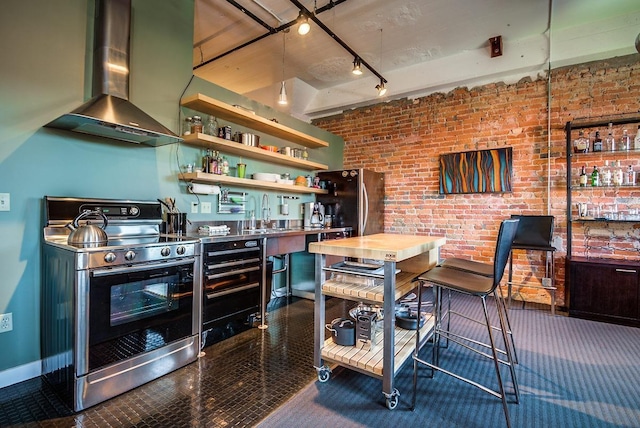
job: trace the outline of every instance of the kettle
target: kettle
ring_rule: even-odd
[[[102,211],[96,210],[95,211],[87,210],[80,214],[70,223],[65,226],[71,230],[71,232],[68,238],[68,244],[79,247],[97,247],[107,244],[108,237],[104,229],[105,229],[108,223],[107,217]],[[88,223],[85,225],[79,227],[79,221],[94,214],[100,215],[103,220],[103,224],[101,227]]]

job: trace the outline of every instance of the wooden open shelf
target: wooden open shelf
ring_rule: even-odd
[[[322,292],[325,295],[358,301],[366,301],[372,303],[383,303],[384,291],[384,285],[375,286],[371,286],[360,284],[353,284],[331,280],[326,280],[322,286]],[[401,271],[396,276],[395,300],[399,299],[412,291],[416,285],[412,280],[416,277],[415,273]],[[329,268],[324,270],[331,270]]]
[[[307,147],[312,148],[329,147],[328,143],[320,139],[256,115],[246,110],[223,102],[199,93],[182,98],[181,102],[181,106],[212,115],[251,129]]]
[[[328,166],[323,164],[307,160],[296,158],[278,153],[272,152],[256,147],[244,145],[235,141],[231,141],[201,133],[197,133],[183,136],[185,144],[214,149],[224,153],[257,160],[309,170],[328,170]]]
[[[324,345],[321,352],[322,358],[335,363],[380,377],[383,377],[383,362],[384,346],[381,336],[377,344],[370,349],[359,346],[343,346],[335,344],[332,338],[325,340]],[[396,327],[394,338],[394,377],[407,359],[410,358],[415,348],[415,331]],[[434,324],[434,317],[429,313],[421,330],[421,341],[433,332]],[[380,331],[378,334],[382,335]]]
[[[246,188],[253,188],[274,190],[291,193],[314,194],[327,194],[328,190],[315,188],[271,182],[242,178],[199,172],[183,173],[179,175],[179,178],[184,181],[212,184],[221,185],[236,186]]]

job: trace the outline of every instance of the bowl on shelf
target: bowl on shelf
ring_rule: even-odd
[[[280,174],[268,173],[254,173],[251,177],[255,180],[273,182],[278,182],[276,181],[280,178]]]

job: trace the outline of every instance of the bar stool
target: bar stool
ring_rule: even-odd
[[[518,219],[510,219],[502,221],[498,235],[495,251],[492,277],[484,276],[461,270],[438,266],[426,272],[419,277],[420,284],[427,282],[433,285],[435,323],[433,337],[432,362],[428,362],[418,356],[421,345],[419,327],[419,322],[416,328],[416,344],[413,356],[414,366],[412,411],[415,407],[417,390],[418,366],[422,364],[430,368],[432,372],[439,371],[476,387],[502,400],[502,404],[507,426],[511,427],[506,395],[499,364],[507,365],[510,371],[516,403],[519,402],[519,392],[512,353],[508,343],[506,322],[503,311],[499,309],[500,304],[497,289],[503,276],[506,265],[511,251],[511,247],[518,225]],[[481,301],[489,340],[489,344],[482,343],[472,338],[465,337],[456,333],[449,328],[444,328],[442,324],[442,290],[478,297]],[[498,386],[498,391],[481,384],[460,374],[450,371],[439,366],[440,341],[441,337],[489,359],[493,360]],[[493,296],[496,301],[501,332],[507,357],[507,361],[499,359],[497,347],[488,313],[486,300],[488,296]],[[477,347],[487,347],[491,349],[491,355],[483,351]],[[419,289],[418,298],[418,307],[421,307],[422,293]]]
[[[513,250],[537,251],[541,251],[545,252],[545,277],[541,280],[542,285],[529,284],[527,283],[517,285],[521,288],[524,287],[549,290],[551,298],[551,314],[555,316],[555,306],[556,288],[554,284],[554,256],[556,248],[552,246],[552,242],[554,225],[554,216],[538,215],[512,215],[511,218],[519,220],[518,229],[513,243],[509,260],[508,287],[508,304],[511,305],[512,292],[512,288],[514,284],[512,278]],[[523,308],[526,303],[523,299]]]
[[[493,264],[484,263],[461,258],[451,257],[453,258],[448,258],[439,263],[439,266],[452,269],[456,269],[487,277],[493,277],[494,273],[493,271],[494,267]],[[517,353],[509,316],[506,300],[503,295],[501,288],[498,288],[498,292],[499,302],[498,309],[503,311],[505,318],[507,330],[506,332],[510,339],[510,343],[513,354],[514,363],[517,364],[518,360]],[[483,322],[471,318],[459,313],[456,314],[462,316],[468,319],[475,322],[479,323]],[[499,327],[494,327],[495,330],[500,330]],[[499,350],[499,352],[504,353],[504,351]],[[450,308],[447,312],[451,313]]]

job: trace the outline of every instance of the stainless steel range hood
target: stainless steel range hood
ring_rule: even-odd
[[[179,142],[183,140],[129,101],[129,47],[131,16],[131,0],[97,0],[96,5],[95,37],[93,59],[93,98],[74,110],[52,121],[45,126],[135,143],[157,146]]]

